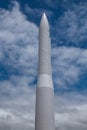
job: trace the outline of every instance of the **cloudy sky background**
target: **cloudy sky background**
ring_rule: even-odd
[[[52,58],[53,78],[55,94],[55,130],[87,130],[87,4],[86,0],[55,0],[55,2],[51,0],[37,0],[33,1],[29,0],[19,0],[15,1],[11,0],[0,0],[0,130],[34,130],[35,108],[35,92],[37,79],[38,43],[38,30],[41,16],[44,11],[47,14],[50,25],[51,38],[52,54]]]

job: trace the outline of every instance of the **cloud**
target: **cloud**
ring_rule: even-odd
[[[29,7],[26,3],[25,8],[25,12],[28,16],[29,20],[30,20],[37,24],[37,25],[41,24],[37,21],[41,21],[40,20],[42,16],[43,12],[45,12],[50,22],[53,15],[53,12],[50,10],[49,10],[42,8],[33,8]],[[36,18],[36,16],[37,16],[37,17]]]
[[[43,4],[51,9],[57,10],[58,7],[62,5],[60,4],[65,0],[54,0],[56,1],[50,0],[43,0]],[[39,2],[40,2],[40,0],[36,0]],[[42,3],[41,2],[41,4],[42,4]]]
[[[12,9],[10,10],[1,9],[0,14],[0,59],[1,67],[5,69],[7,74],[9,75],[9,77],[13,75],[31,75],[31,77],[35,77],[36,73],[35,67],[34,65],[35,63],[37,68],[37,57],[38,37],[38,29],[36,25],[35,24],[28,21],[26,16],[20,11],[20,8],[17,2],[14,2],[14,5]],[[3,71],[1,71],[1,76],[3,75]],[[19,69],[20,67],[20,71]]]
[[[56,126],[56,130],[71,130],[75,129],[86,130],[87,128],[87,121],[86,116],[87,116],[86,112],[87,108],[87,104],[86,97],[78,94],[79,93],[71,93],[69,94],[70,93],[63,95],[59,97],[56,97],[56,112],[55,117],[56,121],[55,122]]]
[[[72,45],[80,47],[87,47],[86,44],[87,36],[86,38],[87,34],[87,14],[86,16],[87,12],[87,4],[85,3],[79,3],[78,5],[74,4],[70,4],[72,5],[67,9],[65,10],[67,11],[64,11],[63,15],[59,17],[58,18],[55,22],[56,26],[55,25],[56,30],[55,34],[56,34],[57,41],[58,41],[60,45],[66,43],[65,45],[69,45],[68,44],[71,46]]]
[[[29,81],[28,78],[24,77],[13,77],[13,78],[8,81],[8,80],[4,82],[0,82],[0,96],[1,94],[0,103],[0,129],[3,130],[3,129],[5,130],[9,129],[14,130],[14,129],[21,130],[26,130],[30,129],[30,130],[34,129],[34,119],[35,103],[35,89],[30,88],[28,85]]]
[[[80,76],[86,72],[87,68],[87,51],[86,49],[82,49],[73,47],[58,47],[60,48],[54,47],[56,48],[53,48],[52,52],[52,56],[53,70],[54,82],[57,89],[57,87],[60,88],[62,87],[67,88],[71,86],[74,86],[75,84],[75,83],[79,82]]]
[[[34,115],[35,95],[35,85],[34,83],[36,79],[37,71],[37,62],[38,34],[38,27],[33,23],[28,21],[27,18],[20,10],[19,4],[17,2],[13,2],[13,7],[12,7],[8,10],[4,9],[0,9],[0,71],[0,98],[0,130],[15,130],[13,129],[19,130],[23,130],[34,129]]]

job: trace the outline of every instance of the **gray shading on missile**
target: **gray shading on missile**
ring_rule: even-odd
[[[46,16],[44,12],[43,14],[40,25],[39,30],[39,44],[38,61],[38,78],[36,92],[36,103],[35,120],[35,130],[55,130],[54,119],[54,91],[52,77],[51,60],[51,43],[49,29],[49,24]]]

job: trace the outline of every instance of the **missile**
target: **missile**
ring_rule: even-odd
[[[38,61],[38,77],[36,91],[36,101],[35,118],[35,130],[53,130],[55,129],[54,124],[54,91],[52,77],[51,60],[51,45],[49,25],[47,18],[45,13],[43,13],[43,15],[41,19],[39,30],[39,44]]]

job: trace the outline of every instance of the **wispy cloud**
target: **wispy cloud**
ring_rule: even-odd
[[[67,88],[74,85],[76,82],[80,82],[79,81],[80,76],[86,72],[87,68],[87,50],[73,47],[58,47],[60,48],[55,47],[54,49],[53,47],[52,55],[53,71],[54,80],[56,88],[58,87],[58,88],[62,87]]]
[[[66,11],[64,11],[63,15],[58,18],[55,23],[56,25],[56,37],[59,43],[60,44],[64,44],[65,42],[67,46],[67,44],[71,45],[69,44],[76,46],[85,47],[83,46],[87,47],[86,44],[87,36],[86,38],[87,34],[87,14],[86,16],[87,12],[87,4],[79,3],[78,5],[72,4],[71,5]]]
[[[21,13],[19,6],[17,2],[14,2],[14,6],[11,10],[7,10],[1,9],[0,16],[0,60],[1,66],[5,69],[9,76],[12,75],[31,75],[31,77],[35,77],[36,73],[35,67],[36,68],[37,66],[37,53],[38,41],[37,43],[38,35],[38,29],[36,25],[32,23],[27,20],[26,16]],[[1,77],[3,73],[3,69],[0,73]],[[36,67],[35,65],[36,63]],[[20,71],[19,69],[20,67]]]
[[[56,9],[58,8],[63,1],[64,0],[54,0],[56,1],[50,0],[43,0],[43,4],[48,7],[55,10]],[[42,2],[40,0],[37,1]],[[41,4],[42,4],[42,3],[41,2]]]
[[[44,11],[49,19],[50,20],[53,15],[53,12],[50,10],[49,10],[42,8],[30,8],[26,3],[25,7],[25,11],[29,17],[29,19],[35,23],[39,24],[38,21],[40,20],[43,13]],[[36,16],[37,16],[37,17],[36,18]]]

